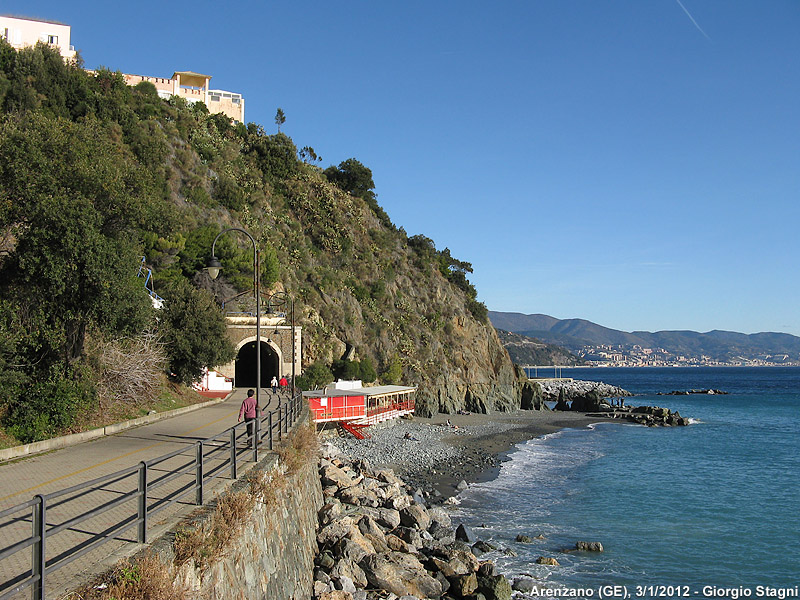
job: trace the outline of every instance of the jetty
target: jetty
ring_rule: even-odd
[[[559,365],[522,365],[522,367],[527,376],[529,381],[553,381],[572,382],[574,378],[566,378],[562,376],[562,369],[566,367]],[[540,369],[545,372],[552,369],[553,376],[548,376],[542,373],[540,377],[539,371]]]

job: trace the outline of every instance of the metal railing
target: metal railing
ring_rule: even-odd
[[[0,512],[0,540],[14,539],[7,527],[30,521],[32,529],[30,536],[19,539],[0,549],[0,562],[28,549],[31,553],[31,567],[0,583],[0,600],[6,600],[30,587],[32,600],[44,600],[47,576],[113,539],[147,544],[149,519],[193,493],[193,505],[202,505],[205,499],[204,488],[208,481],[226,474],[233,480],[238,478],[239,467],[250,453],[252,462],[259,461],[259,446],[265,444],[271,451],[296,422],[302,411],[302,397],[299,392],[285,403],[270,411],[250,423],[242,422],[214,436],[156,458],[141,462],[137,465],[56,492],[36,495],[30,500]],[[58,554],[47,557],[48,544],[58,534],[68,530],[84,538],[58,550]],[[98,495],[98,505],[93,509],[74,516],[69,515],[69,502],[78,498],[85,502],[87,495]],[[136,526],[136,539],[127,539],[118,536]],[[135,509],[123,509],[114,516],[114,510],[135,501]],[[77,527],[92,519],[95,527],[92,532],[85,526]],[[58,523],[48,521],[48,513],[54,513]],[[154,491],[164,489],[156,500]]]

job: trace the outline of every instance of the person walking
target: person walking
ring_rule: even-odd
[[[252,438],[254,431],[254,422],[257,417],[257,413],[263,416],[263,412],[257,404],[254,396],[255,392],[253,389],[249,389],[246,397],[241,406],[238,419],[238,422],[241,422],[243,418],[247,425],[247,434],[250,441],[248,445],[252,445]]]
[[[283,376],[282,376],[279,382],[280,387],[282,391],[286,391],[286,390],[288,386],[288,381],[285,375]]]
[[[275,395],[278,391],[278,387],[279,383],[277,377],[273,376],[271,380],[271,385],[273,393]]]

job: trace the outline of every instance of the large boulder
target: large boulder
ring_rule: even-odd
[[[466,526],[462,523],[457,527],[455,535],[456,540],[468,543],[473,543],[477,541],[477,538],[470,528]]]
[[[440,506],[435,506],[428,509],[429,514],[433,523],[438,523],[445,527],[451,528],[452,524],[450,516],[444,508]]]
[[[334,551],[335,557],[339,560],[347,560],[358,563],[365,557],[374,552],[374,547],[365,539],[360,542],[347,538],[343,538],[336,543],[334,547]]]
[[[451,585],[450,592],[457,597],[465,598],[473,596],[478,587],[478,581],[475,573],[468,573],[470,574],[455,575],[448,579]]]
[[[520,385],[520,408],[524,410],[550,410],[545,403],[541,386],[537,383],[526,381]]]
[[[431,518],[426,509],[419,504],[415,503],[400,510],[400,516],[402,525],[412,528],[418,529],[425,532],[429,527],[431,523]]]
[[[363,588],[367,586],[368,581],[362,568],[356,563],[347,559],[343,559],[337,563],[330,573],[330,576],[340,580],[345,577],[352,581],[359,587]]]
[[[340,489],[350,487],[359,482],[348,475],[344,470],[332,464],[324,466],[321,470],[321,477],[323,486],[330,486],[334,485]]]
[[[512,589],[510,584],[506,578],[502,575],[488,576],[477,576],[478,591],[485,596],[487,600],[511,600]]]
[[[557,402],[553,410],[562,411],[566,411],[570,410],[570,406],[568,402],[568,396],[566,391],[564,387],[561,387],[558,392]]]
[[[388,554],[375,554],[367,556],[361,561],[360,565],[366,576],[370,586],[390,592],[399,596],[414,595],[419,598],[439,598],[442,593],[442,584],[434,577],[428,574],[420,563],[418,568],[403,557],[413,557],[409,555],[392,552]]]
[[[332,544],[345,537],[355,528],[355,522],[351,516],[346,516],[332,522],[317,533],[317,542],[321,547]]]
[[[610,407],[598,391],[592,390],[585,394],[573,397],[571,406],[571,410],[581,412],[603,412],[611,409]]]
[[[603,552],[604,550],[603,546],[601,542],[594,542],[578,541],[575,546],[576,550],[580,551],[589,552]]]

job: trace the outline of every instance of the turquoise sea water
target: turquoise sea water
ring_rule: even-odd
[[[707,585],[719,588],[743,587],[745,591],[726,597],[758,597],[757,585],[793,589],[800,581],[800,368],[645,368],[641,369],[565,369],[563,376],[616,384],[638,395],[625,403],[665,406],[699,422],[687,427],[652,428],[630,425],[602,424],[584,430],[568,430],[521,444],[510,455],[496,480],[472,486],[463,493],[455,517],[472,526],[479,537],[515,551],[518,556],[490,555],[507,577],[527,573],[554,588],[589,588],[597,594],[601,585],[619,584],[636,598],[636,586],[678,586],[691,597],[709,597]],[[579,540],[603,542],[604,554],[559,553]],[[658,396],[657,392],[709,388],[730,392],[726,395]],[[562,566],[553,568],[534,564],[538,556],[554,556]],[[514,541],[517,534],[547,537],[525,545]],[[641,597],[658,596],[645,588]]]

